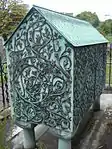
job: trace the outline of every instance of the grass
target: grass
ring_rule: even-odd
[[[47,149],[46,145],[42,142],[40,140],[38,144],[38,149]]]
[[[4,144],[4,139],[6,131],[6,120],[2,121],[0,121],[0,149],[9,149],[9,147],[5,147]]]
[[[7,144],[5,143],[4,145],[4,139],[5,141],[6,142],[6,129],[7,119],[3,120],[5,121],[0,121],[0,149],[10,149],[11,147],[11,142],[9,142],[11,141],[7,142]],[[40,141],[38,143],[38,149],[48,149],[46,145],[45,146],[44,142]],[[13,120],[11,120],[10,123],[11,125],[10,130],[11,131],[13,129],[11,127],[13,127]],[[6,144],[6,145],[5,146],[5,144]],[[10,133],[11,133],[11,132],[10,132]]]
[[[110,67],[109,64],[106,64],[106,84],[109,84],[109,71]],[[110,80],[110,84],[112,84],[112,64],[111,66],[111,73]]]
[[[0,149],[11,149],[11,141],[9,140],[8,142],[6,138],[9,137],[7,136],[12,134],[13,125],[14,123],[12,119],[10,118],[11,119],[4,118],[4,120],[0,120]]]
[[[108,53],[107,54],[107,58],[106,71],[106,84],[109,84],[109,73],[110,75],[110,84],[112,84],[112,51],[111,49],[111,65],[109,64],[110,62],[110,52]]]

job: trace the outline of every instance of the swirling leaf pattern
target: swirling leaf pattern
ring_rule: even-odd
[[[60,130],[64,129],[66,132],[71,130],[70,126],[71,120],[70,122],[71,112],[71,87],[72,79],[71,72],[72,62],[71,57],[72,53],[72,49],[71,45],[67,43],[59,33],[53,29],[41,15],[37,11],[29,15],[24,22],[20,27],[15,34],[13,39],[8,45],[9,72],[10,76],[11,87],[12,91],[11,92],[14,110],[15,118],[16,121],[21,121],[27,123],[33,123],[40,124],[42,123],[49,126]]]
[[[71,132],[74,125],[74,131],[75,131],[79,123],[94,101],[95,99],[99,98],[104,85],[105,79],[106,52],[106,44],[102,44],[75,48],[60,35],[37,11],[33,11],[24,21],[8,44],[8,67],[10,77],[11,97],[13,105],[14,110],[14,114],[15,120],[23,122],[28,123],[44,124],[55,129],[60,134],[64,134],[61,132]]]
[[[89,109],[96,99],[97,101],[98,97],[99,99],[105,84],[105,75],[106,57],[106,51],[107,45],[105,44],[98,44],[100,45],[95,45],[91,46],[81,47],[77,49],[75,49],[74,69],[74,113],[74,128],[76,128],[82,119],[84,115]]]

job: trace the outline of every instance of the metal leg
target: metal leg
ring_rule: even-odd
[[[95,111],[100,111],[100,98],[96,100],[94,104],[93,109]]]
[[[58,141],[58,149],[71,149],[71,140],[66,140],[59,138]]]
[[[24,130],[23,128],[24,134],[24,149],[35,149],[36,145],[35,137],[34,128],[25,128]]]

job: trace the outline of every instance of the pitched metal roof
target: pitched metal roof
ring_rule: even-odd
[[[32,10],[35,9],[39,12],[41,13],[41,14],[49,23],[50,24],[56,28],[60,34],[61,34],[73,45],[77,47],[77,46],[94,45],[92,44],[106,43],[109,41],[105,39],[103,35],[102,35],[89,23],[85,21],[80,20],[70,16],[68,16],[64,14],[50,10],[37,6],[34,5],[32,9],[30,10],[26,16],[19,25],[6,42],[5,44],[7,43],[14,34],[19,27]]]
[[[73,17],[50,10],[36,6],[33,7],[42,14],[49,22],[50,23],[66,38],[69,42],[75,46],[81,46],[94,44],[103,43],[107,43],[108,41],[89,23],[85,21],[80,20]]]

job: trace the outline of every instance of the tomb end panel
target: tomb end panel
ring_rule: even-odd
[[[48,126],[56,129],[70,132],[72,129],[72,123],[73,113],[72,109],[73,103],[73,99],[71,99],[72,91],[72,69],[73,65],[72,63],[73,59],[72,58],[73,50],[71,45],[51,26],[41,14],[34,10],[24,21],[14,35],[10,41],[7,45],[8,72],[10,77],[9,76],[10,91],[13,109],[14,109],[14,115],[15,121],[18,121],[26,123],[44,124]]]

